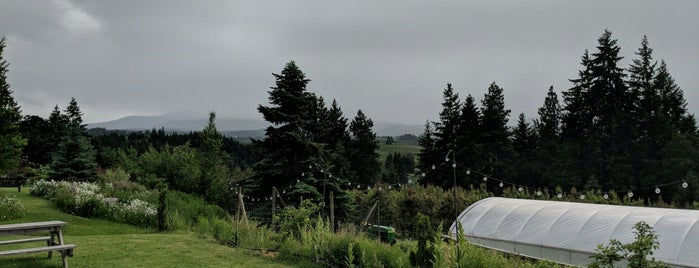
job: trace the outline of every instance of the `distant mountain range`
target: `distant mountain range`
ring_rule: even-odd
[[[202,130],[208,122],[208,118],[192,116],[184,114],[166,114],[157,116],[129,116],[110,121],[88,124],[87,128],[103,128],[109,130],[128,130],[132,131],[156,129],[164,129],[168,131],[182,132],[197,131]],[[264,120],[254,119],[216,118],[216,127],[224,135],[234,137],[260,137],[264,136],[264,131],[270,124]],[[397,123],[393,123],[375,122],[374,130],[378,136],[397,136],[405,134],[410,134],[419,135],[423,130],[423,126],[419,125],[409,125]]]

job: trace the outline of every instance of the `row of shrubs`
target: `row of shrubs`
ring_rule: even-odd
[[[114,184],[108,183],[76,182],[37,180],[30,184],[30,194],[47,199],[52,200],[56,205],[58,209],[67,213],[89,218],[102,218],[144,227],[155,227],[157,210],[157,206],[147,201],[134,197],[136,195],[143,197],[149,197],[153,195],[147,191],[140,193],[134,193],[126,194],[123,190],[115,188]]]

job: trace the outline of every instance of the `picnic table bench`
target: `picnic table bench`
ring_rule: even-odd
[[[0,177],[0,187],[17,187],[19,193],[20,191],[21,193],[21,186],[24,182],[24,179],[19,177],[6,177],[4,178]]]
[[[68,223],[61,221],[45,221],[43,222],[35,222],[12,224],[0,225],[0,236],[5,235],[24,235],[41,232],[48,232],[49,236],[43,237],[30,237],[21,239],[9,240],[0,240],[0,246],[13,244],[37,242],[46,242],[46,246],[31,248],[16,249],[0,251],[0,256],[5,256],[41,252],[48,252],[48,258],[52,258],[52,251],[60,251],[64,268],[68,268],[67,257],[73,255],[73,249],[77,246],[72,244],[65,244],[61,228]]]

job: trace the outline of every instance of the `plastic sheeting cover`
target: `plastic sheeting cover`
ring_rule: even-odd
[[[491,248],[535,258],[546,259],[565,264],[585,266],[590,262],[589,256],[594,254],[597,244],[607,244],[610,239],[616,239],[623,243],[631,243],[634,239],[633,226],[640,221],[644,221],[650,225],[658,236],[659,249],[655,251],[654,258],[676,267],[699,267],[699,210],[690,210],[651,208],[536,200],[514,199],[493,197],[481,200],[468,207],[456,218],[461,222],[465,236],[472,243]],[[455,222],[451,225],[452,235],[456,237]]]

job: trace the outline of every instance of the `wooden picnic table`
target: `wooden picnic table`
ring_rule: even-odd
[[[59,251],[61,254],[64,268],[68,268],[67,256],[72,256],[72,250],[77,246],[70,244],[65,244],[62,232],[62,227],[68,223],[61,221],[45,221],[43,222],[35,222],[11,224],[0,225],[0,236],[11,235],[26,235],[34,233],[46,232],[50,235],[47,237],[32,237],[20,239],[8,240],[0,240],[0,245],[4,245],[45,241],[47,246],[43,247],[29,248],[0,251],[0,256],[6,256],[20,254],[40,252],[47,252],[50,259],[53,251]]]

